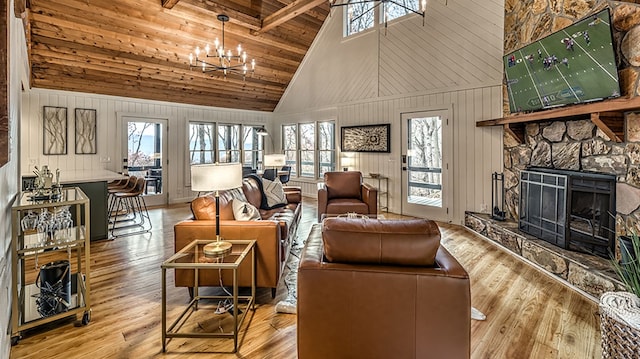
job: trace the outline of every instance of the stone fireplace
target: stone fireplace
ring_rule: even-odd
[[[563,248],[599,256],[608,259],[615,250],[615,221],[613,215],[615,211],[615,176],[611,175],[548,169],[544,168],[532,168],[520,172],[519,230]]]

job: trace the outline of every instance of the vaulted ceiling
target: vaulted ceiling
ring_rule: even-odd
[[[16,13],[23,17],[28,44],[32,87],[94,93],[202,105],[253,110],[273,111],[329,12],[327,0],[62,0],[16,0]],[[221,38],[221,22],[216,19],[218,14],[226,14],[231,19],[225,25],[225,47],[234,50],[239,42],[250,58],[256,61],[255,73],[244,80],[241,75],[229,74],[225,78],[221,72],[204,73],[189,67],[189,54],[198,46],[213,45],[214,38]]]

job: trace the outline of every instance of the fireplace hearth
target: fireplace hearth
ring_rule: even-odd
[[[520,203],[519,230],[565,249],[596,255],[608,259],[614,251],[615,227],[615,194],[616,178],[612,175],[541,168],[531,168],[521,172],[520,185]]]

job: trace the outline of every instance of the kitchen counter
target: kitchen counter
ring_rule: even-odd
[[[113,180],[120,179],[125,176],[116,172],[102,169],[96,170],[74,170],[72,171],[60,170],[60,183],[65,187],[80,187],[90,200],[90,211],[91,215],[90,224],[90,236],[91,240],[96,240],[108,238],[108,223],[107,182]],[[23,190],[29,188],[29,180],[32,185],[35,175],[32,173],[23,175],[22,184]],[[55,180],[55,169],[50,169],[54,174],[54,182]],[[85,218],[82,223],[87,223]]]

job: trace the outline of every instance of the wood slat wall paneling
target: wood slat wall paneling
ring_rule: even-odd
[[[187,151],[187,125],[189,121],[203,121],[260,125],[268,123],[273,115],[268,112],[226,109],[144,100],[52,90],[33,89],[22,94],[22,119],[20,135],[21,146],[20,157],[21,163],[20,173],[30,173],[34,165],[41,166],[45,164],[54,169],[59,167],[61,171],[87,169],[105,169],[121,171],[122,162],[121,139],[122,124],[118,120],[118,114],[149,116],[168,119],[169,132],[168,143],[168,157],[169,163],[168,180],[169,203],[191,200],[195,194],[191,193],[188,186],[189,165]],[[42,106],[54,106],[67,107],[69,124],[68,143],[70,149],[66,156],[44,156],[42,149]],[[74,108],[85,108],[96,109],[97,113],[98,139],[98,153],[94,155],[75,155],[73,150],[74,138]],[[103,161],[109,157],[108,163]]]
[[[443,92],[454,89],[483,87],[500,84],[502,80],[503,14],[504,5],[502,0],[491,0],[487,2],[476,1],[448,3],[437,1],[429,3],[424,27],[420,16],[410,16],[390,21],[385,35],[382,27],[343,39],[343,10],[335,7],[321,30],[277,107],[275,111],[285,113],[301,111],[306,108],[320,108],[342,103],[380,97]]]

